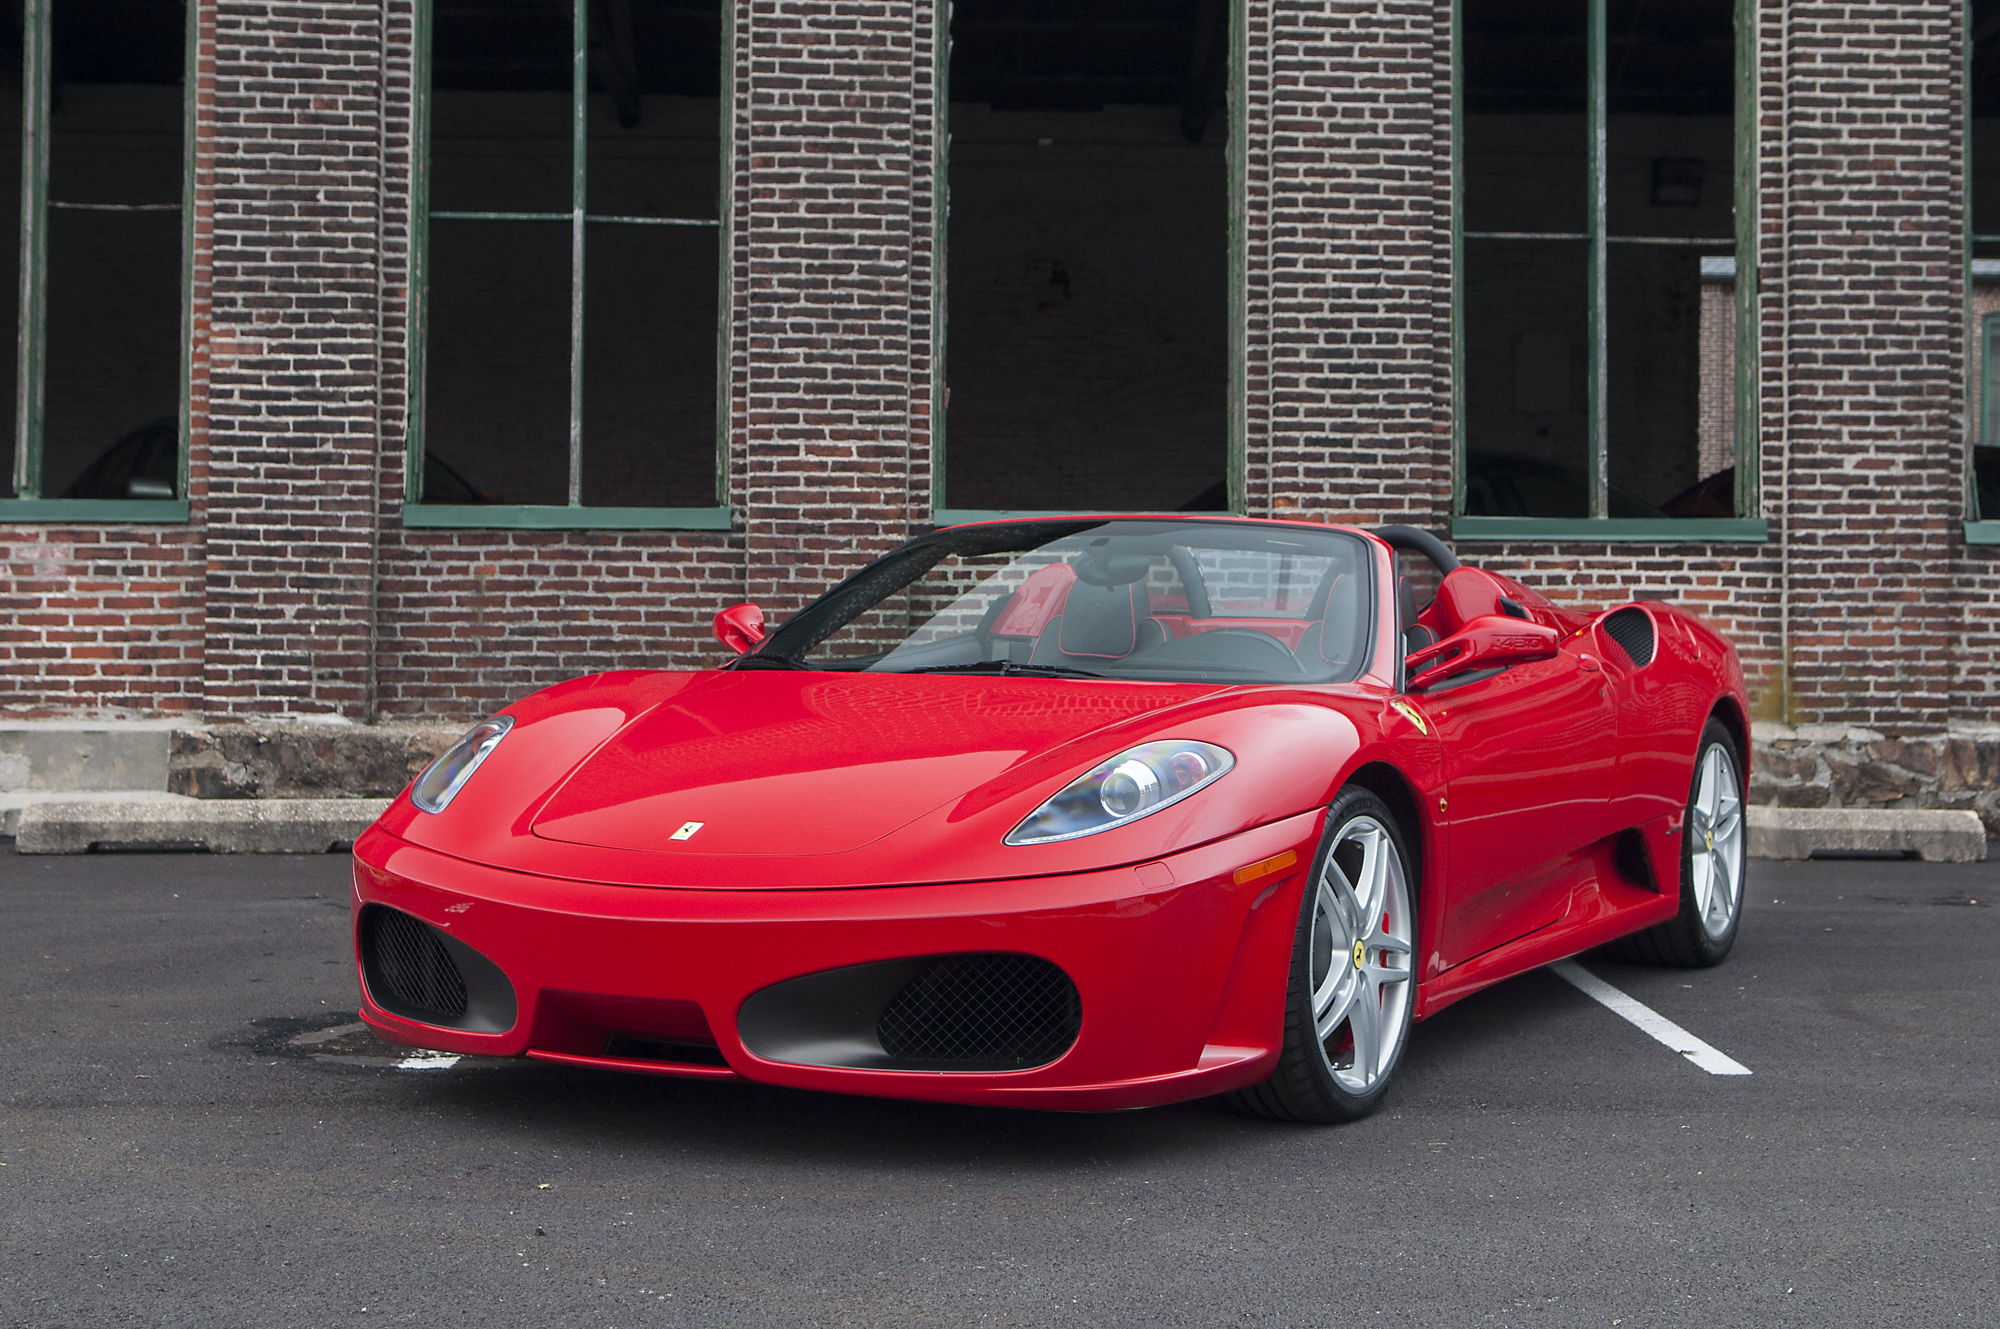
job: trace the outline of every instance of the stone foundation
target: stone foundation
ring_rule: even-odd
[[[2000,835],[2000,726],[1956,727],[1942,734],[1897,738],[1867,729],[1833,725],[1790,726],[1760,723],[1754,727],[1750,803],[1789,808],[1867,808],[1972,810],[1980,816],[1990,837]]]
[[[204,799],[262,799],[395,796],[444,748],[463,732],[463,727],[389,724],[363,726],[308,723],[226,725],[174,730],[168,764],[167,791]]]

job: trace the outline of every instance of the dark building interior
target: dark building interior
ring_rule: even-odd
[[[178,427],[183,369],[183,247],[185,6],[176,0],[66,0],[52,8],[44,283],[46,317],[41,329],[21,325],[21,339],[39,338],[42,361],[41,497],[171,498],[178,487]],[[0,57],[7,71],[0,92],[0,262],[9,293],[21,288],[22,8],[17,2],[5,19]],[[0,377],[10,407],[17,401],[17,357],[7,355]]]
[[[572,22],[567,0],[438,0],[434,13],[423,437],[429,502],[567,503],[572,397],[572,187],[579,165],[586,179],[580,410],[582,503],[592,506],[710,506],[717,502],[717,431],[720,7],[716,0],[591,0],[586,154],[578,164],[572,151]]]
[[[1586,0],[1480,0],[1463,5],[1462,110],[1467,511],[1475,515],[1582,517],[1587,515],[1589,284]],[[1606,347],[1610,516],[1729,515],[1689,511],[1685,492],[1731,465],[1733,345],[1734,165],[1734,0],[1609,0],[1606,27]]]
[[[1219,509],[1226,506],[1228,206],[1226,161],[1227,3],[1215,0],[957,0],[951,20],[944,447],[945,506],[962,509]]]

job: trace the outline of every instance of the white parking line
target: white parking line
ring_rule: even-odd
[[[1548,966],[1555,974],[1659,1042],[1686,1057],[1689,1061],[1713,1075],[1752,1075],[1751,1070],[1645,1005],[1587,971],[1572,959]]]

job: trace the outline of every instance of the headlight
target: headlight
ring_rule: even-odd
[[[421,810],[434,814],[444,810],[498,743],[513,726],[513,717],[502,715],[481,722],[443,752],[418,776],[411,789],[411,801]]]
[[[1219,746],[1187,740],[1166,740],[1139,745],[1098,765],[1048,800],[1004,838],[1007,845],[1030,845],[1078,838],[1124,825],[1174,804],[1216,780],[1234,766],[1234,755]]]

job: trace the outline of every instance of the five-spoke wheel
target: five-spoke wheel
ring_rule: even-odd
[[[1381,1099],[1407,1040],[1414,998],[1415,923],[1412,892],[1399,828],[1390,810],[1367,789],[1345,790],[1329,808],[1322,845],[1302,905],[1294,951],[1284,1044],[1278,1068],[1269,1080],[1233,1096],[1238,1107],[1273,1118],[1319,1122],[1349,1120],[1371,1112]]]

